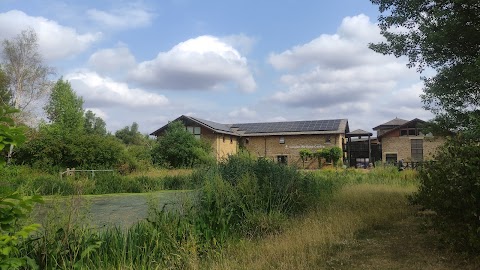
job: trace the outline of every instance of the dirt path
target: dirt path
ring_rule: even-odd
[[[358,233],[355,241],[335,248],[325,266],[326,269],[424,269],[428,270],[459,269],[480,269],[480,262],[474,262],[465,260],[462,255],[453,253],[441,248],[432,232],[425,229],[422,225],[424,218],[412,215],[404,219],[399,221],[386,228],[379,228]]]

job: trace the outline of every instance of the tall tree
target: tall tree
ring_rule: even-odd
[[[143,135],[138,131],[138,124],[134,121],[131,126],[127,126],[115,132],[115,137],[116,137],[123,141],[125,144],[130,145],[139,145],[143,144],[145,140]]]
[[[104,136],[107,134],[106,125],[105,121],[100,117],[97,117],[91,110],[87,110],[85,114],[85,122],[84,129],[87,134],[94,134]]]
[[[11,95],[9,87],[9,79],[7,75],[2,69],[0,66],[0,106],[6,106],[10,105],[11,101]]]
[[[436,116],[435,122],[445,128],[469,131],[478,130],[480,122],[480,2],[469,0],[370,0],[374,4],[379,5],[379,11],[386,14],[379,17],[379,25],[386,42],[375,44],[370,44],[370,48],[380,53],[408,57],[410,67],[417,67],[421,73],[426,67],[436,69],[436,75],[424,79],[425,85],[422,97],[426,109],[432,111]]]
[[[25,113],[30,112],[35,108],[31,106],[33,102],[40,100],[47,95],[51,85],[48,77],[53,74],[53,69],[45,64],[41,56],[38,51],[38,43],[37,36],[34,30],[30,29],[23,31],[17,36],[11,40],[4,40],[2,53],[3,67],[9,79],[9,89],[12,96],[12,105],[23,112],[25,118]]]
[[[47,104],[44,108],[48,118],[53,124],[59,127],[64,131],[71,133],[72,132],[82,132],[84,128],[84,122],[83,99],[76,95],[69,82],[62,79],[59,79],[56,83],[53,88]]]

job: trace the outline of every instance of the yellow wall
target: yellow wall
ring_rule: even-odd
[[[411,161],[411,139],[423,139],[423,160],[432,160],[436,151],[438,147],[444,144],[445,138],[441,137],[409,136],[389,136],[382,138],[382,158],[384,162],[386,159],[386,154],[397,154],[397,160],[403,159],[406,161]]]
[[[289,165],[293,165],[299,167],[303,167],[299,152],[302,149],[308,149],[313,153],[322,148],[328,148],[336,146],[342,148],[342,142],[343,134],[336,134],[334,135],[330,135],[330,142],[326,142],[326,135],[294,135],[284,136],[244,137],[244,140],[248,138],[248,143],[244,143],[245,148],[253,155],[260,157],[264,157],[271,160],[276,161],[278,155],[283,155],[287,156]],[[318,168],[318,163],[316,159],[311,159],[305,162],[305,168]],[[280,138],[282,137],[286,140],[284,144],[280,144]]]

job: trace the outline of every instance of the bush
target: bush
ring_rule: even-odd
[[[208,142],[197,139],[185,129],[185,127],[180,121],[176,121],[169,124],[164,134],[158,138],[158,143],[152,148],[152,159],[155,164],[162,166],[166,166],[176,168],[190,168],[194,166],[206,164],[210,165],[214,164],[215,159],[211,154],[212,150]]]
[[[233,232],[238,232],[242,235],[253,236],[259,236],[263,234],[276,232],[282,227],[278,225],[289,216],[303,213],[316,204],[322,195],[323,190],[320,183],[310,175],[302,175],[294,168],[278,164],[265,159],[254,160],[248,157],[236,155],[219,164],[218,169],[205,171],[205,183],[199,195],[199,211],[200,221],[212,230],[203,235],[211,237],[220,242]]]
[[[435,211],[436,215],[433,220],[433,226],[443,235],[445,240],[449,243],[460,249],[472,252],[480,252],[480,145],[476,142],[457,137],[449,140],[441,149],[436,157],[437,161],[426,165],[424,169],[420,172],[420,184],[419,191],[412,197],[412,201],[423,206],[428,209]]]

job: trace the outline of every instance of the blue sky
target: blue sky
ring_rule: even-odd
[[[61,76],[70,81],[76,93],[84,98],[84,108],[92,110],[105,120],[110,131],[115,131],[135,121],[139,123],[141,132],[151,132],[182,114],[190,115],[223,123],[303,120],[348,118],[351,130],[359,128],[368,130],[395,117],[406,119],[420,118],[426,120],[432,115],[423,109],[420,98],[422,83],[416,70],[407,68],[405,59],[377,54],[367,48],[368,43],[382,41],[377,25],[378,9],[367,0],[305,1],[203,1],[181,0],[159,1],[32,1],[0,0],[0,39],[12,38],[24,29],[33,28],[38,34],[40,51],[46,62],[57,70],[55,80]]]

